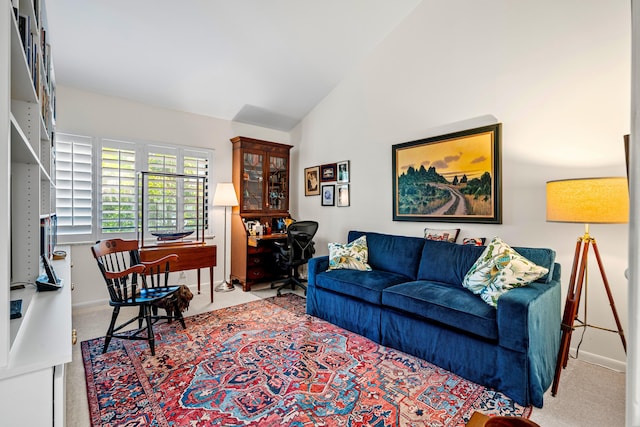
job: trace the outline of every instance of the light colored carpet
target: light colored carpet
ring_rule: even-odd
[[[567,369],[563,371],[557,397],[552,397],[548,391],[545,396],[544,409],[534,408],[531,420],[545,427],[624,426],[625,374],[576,360],[570,359]],[[73,350],[73,361],[67,365],[66,380],[66,427],[90,427],[84,371],[79,343]],[[244,292],[238,287],[233,292],[215,292],[213,304],[209,303],[209,294],[205,286],[202,294],[194,296],[186,316],[222,308],[275,295],[275,290],[271,290],[268,285],[258,285],[250,292]],[[104,335],[111,315],[111,309],[106,303],[102,306],[75,309],[73,313],[73,323],[78,335],[78,342]],[[303,294],[298,288],[295,293]]]

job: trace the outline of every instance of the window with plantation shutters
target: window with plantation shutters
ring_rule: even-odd
[[[208,203],[209,197],[207,184],[204,188],[198,186],[197,180],[186,180],[185,185],[183,202],[184,218],[185,228],[196,228],[196,223],[204,224],[204,229],[208,230]],[[206,152],[189,151],[185,150],[182,163],[183,167],[183,174],[187,175],[202,176],[207,177],[206,183],[208,183],[208,173],[209,162]],[[201,211],[199,201],[203,200],[203,190],[205,203],[204,218],[199,218]]]
[[[213,151],[185,147],[106,139],[94,139],[87,136],[77,136],[60,133],[56,135],[57,165],[57,175],[56,192],[59,242],[93,241],[108,237],[136,238],[138,226],[138,171],[204,176],[208,178],[203,189],[196,180],[177,180],[171,177],[151,175],[150,190],[145,203],[145,210],[149,215],[149,231],[163,231],[195,228],[197,224],[207,230],[208,214],[207,210],[209,169],[213,159]],[[203,196],[205,201],[204,218],[202,218],[202,204]]]
[[[178,212],[179,208],[180,190],[177,186],[182,184],[181,180],[163,175],[153,175],[154,172],[174,174],[178,172],[177,163],[177,155],[166,150],[161,150],[160,147],[151,146],[147,155],[148,166],[147,170],[152,173],[148,174],[147,205],[148,230],[152,232],[168,232],[185,229],[179,223],[180,212]]]
[[[135,144],[105,139],[102,141],[100,171],[100,213],[99,223],[100,231],[105,234],[116,233],[135,233],[136,229],[137,206],[136,197],[136,149]]]
[[[78,241],[91,237],[93,229],[93,193],[92,189],[93,171],[93,149],[92,138],[88,137],[57,133],[56,138],[56,210],[58,221],[58,235],[69,235],[68,241]]]

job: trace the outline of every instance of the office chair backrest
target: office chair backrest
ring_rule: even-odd
[[[300,221],[290,224],[287,230],[287,242],[289,247],[292,251],[292,255],[293,260],[307,260],[311,258],[315,252],[313,238],[318,230],[318,222],[314,221]]]

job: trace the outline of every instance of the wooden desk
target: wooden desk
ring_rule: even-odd
[[[209,267],[210,273],[210,301],[213,302],[214,288],[214,268],[217,262],[217,247],[214,245],[208,245],[205,243],[164,243],[157,246],[140,248],[140,255],[141,261],[152,261],[170,254],[178,254],[178,261],[170,263],[170,271],[179,271],[197,269],[198,291],[200,295],[200,269]]]
[[[248,245],[250,246],[257,247],[260,241],[281,241],[287,239],[287,233],[274,233],[267,235],[257,235],[248,237]]]

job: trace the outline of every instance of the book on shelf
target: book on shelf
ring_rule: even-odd
[[[22,317],[22,299],[17,299],[19,300],[11,300],[10,303],[10,319],[16,319]]]

